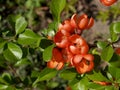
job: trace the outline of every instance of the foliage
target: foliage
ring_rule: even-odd
[[[67,90],[67,88],[74,90],[119,90],[120,84],[120,48],[116,47],[115,44],[118,44],[120,36],[120,22],[118,21],[110,23],[109,30],[109,38],[103,42],[98,40],[95,44],[93,48],[91,45],[88,49],[88,44],[82,36],[83,32],[93,26],[94,22],[92,17],[89,18],[86,14],[80,15],[75,14],[69,19],[64,20],[61,24],[61,16],[62,12],[69,10],[75,12],[75,6],[71,6],[78,1],[76,0],[71,2],[66,0],[26,0],[28,1],[22,0],[17,0],[13,1],[7,0],[1,0],[0,3],[0,71],[1,69],[0,76],[0,90]],[[46,16],[44,12],[42,17],[41,13],[45,10],[41,10],[47,2],[47,10],[50,11],[50,15],[52,15],[51,22],[48,26],[43,29],[37,31],[33,26],[38,26],[42,23],[40,18],[39,20],[37,16],[38,14],[39,18]],[[115,18],[120,14],[119,9],[119,5],[110,6],[110,11],[107,11],[107,13],[99,12],[101,13],[100,17],[103,17],[104,20],[109,19],[108,14],[112,13],[114,18]],[[72,58],[72,63],[70,60],[68,61],[61,60],[61,52],[63,56],[62,57],[66,58],[66,53],[70,54],[71,51],[76,57]],[[70,38],[64,46],[60,46],[60,44],[58,44],[59,40],[65,40],[65,38]],[[63,51],[68,49],[67,46],[70,45],[69,50],[63,54]],[[94,67],[88,68],[88,66],[91,66],[91,62],[94,63]],[[66,34],[64,30],[68,30],[70,33],[70,35]],[[48,62],[53,61],[51,67]],[[61,65],[61,61],[64,66],[58,66]],[[85,48],[82,52],[81,48]],[[59,31],[61,36],[59,38]],[[80,40],[80,43],[76,42]],[[118,4],[120,3],[115,2]]]

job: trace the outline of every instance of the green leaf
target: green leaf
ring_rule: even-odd
[[[41,81],[48,80],[56,76],[57,72],[57,70],[53,69],[45,68],[45,69],[41,71],[38,77],[33,84],[33,86],[37,83]]]
[[[115,22],[117,23],[114,23],[112,27],[114,32],[116,33],[120,33],[120,22]]]
[[[54,21],[48,25],[47,35],[48,33],[48,35],[53,37],[55,35],[55,31],[54,30],[58,31],[56,30],[58,30],[58,26],[59,22],[55,21]]]
[[[23,54],[21,49],[17,44],[11,43],[6,44],[8,45],[8,47],[3,53],[4,56],[6,60],[10,61],[11,62],[16,62],[16,61],[21,59],[22,58],[22,54]]]
[[[20,34],[18,38],[18,42],[19,44],[27,46],[28,45],[32,47],[39,47],[40,42],[41,38],[41,37],[32,31],[33,30],[26,29],[24,33]]]
[[[32,71],[31,76],[32,78],[37,77],[39,76],[40,72],[38,71],[34,71],[36,70]]]
[[[113,77],[112,76],[108,71],[107,74],[106,74],[109,80],[113,81]]]
[[[95,81],[109,81],[106,77],[101,74],[103,73],[97,72],[93,72],[95,73],[88,75],[87,73],[87,76],[90,80]]]
[[[16,34],[19,34],[24,31],[27,25],[27,23],[24,17],[19,17],[16,21],[15,26]]]
[[[52,0],[50,5],[50,9],[55,20],[56,21],[58,21],[59,23],[60,19],[60,14],[64,8],[66,4],[66,0]]]
[[[18,61],[17,62],[15,65],[16,66],[29,65],[32,63],[26,58],[25,58],[23,59],[22,59]]]
[[[17,90],[14,86],[10,86],[5,89],[7,90]]]
[[[112,57],[114,53],[114,51],[112,47],[111,46],[107,46],[109,47],[104,48],[101,53],[101,56],[102,60],[109,61]]]
[[[58,82],[52,81],[50,82],[46,85],[50,88],[55,88],[60,84]]]
[[[5,68],[7,67],[3,64],[6,62],[4,57],[3,54],[0,54],[0,66]]]
[[[119,90],[114,88],[117,88],[115,87],[111,85],[112,86],[105,86],[105,90]]]
[[[110,37],[112,42],[116,42],[119,38],[118,36],[114,31],[113,26],[114,28],[114,24],[113,22],[110,26]]]
[[[9,84],[1,77],[0,78],[0,83],[7,85]]]
[[[110,86],[104,86],[91,82],[89,82],[87,86],[90,90],[115,90],[114,87],[114,86],[110,85],[112,86],[108,85]]]
[[[60,77],[66,80],[73,80],[76,76],[77,73],[76,72],[74,69],[68,69],[70,70],[65,70],[60,73]]]
[[[9,73],[4,73],[3,72],[2,77],[7,83],[12,84],[12,82],[13,84],[12,79]]]
[[[21,48],[23,53],[23,54],[22,58],[26,58],[28,56],[29,52],[29,48],[27,47],[23,47]]]
[[[113,66],[109,66],[108,69],[108,70],[113,77],[114,78],[116,79],[114,80],[119,80],[120,78],[120,68],[117,68]]]
[[[8,85],[6,85],[0,84],[0,90],[6,90],[8,87]]]
[[[41,39],[40,46],[43,50],[44,49],[51,45],[52,43],[52,41],[47,39]]]
[[[79,80],[76,78],[72,80],[69,82],[69,85],[73,87],[77,85],[75,84],[78,84],[80,80]]]
[[[95,70],[99,69],[97,68],[100,64],[101,60],[100,55],[94,55],[94,70]]]
[[[115,67],[120,67],[120,56],[115,53],[114,53],[110,61],[109,60],[109,64]]]
[[[46,48],[45,49],[43,53],[43,59],[44,61],[48,61],[51,60],[52,55],[52,51],[55,46],[54,44],[52,45],[51,45]]]
[[[101,49],[105,48],[108,44],[107,42],[102,41],[98,41],[97,43],[97,47]]]
[[[89,82],[87,86],[90,90],[92,89],[93,90],[105,90],[104,87],[104,86],[91,82]]]
[[[9,49],[6,49],[3,53],[4,58],[8,61],[13,63],[14,62],[18,61],[18,59],[13,55]]]
[[[8,14],[8,19],[10,23],[14,23],[15,25],[16,20],[22,16],[20,14],[16,15],[14,14],[10,14],[9,16]]]
[[[71,83],[69,84],[72,89],[73,90],[88,90],[88,88],[86,86],[88,82],[88,79],[84,77],[83,79],[82,77],[82,79],[78,81],[78,80],[73,79],[75,80],[75,81],[71,81],[73,82]],[[74,82],[76,83],[72,84]],[[75,82],[77,81],[79,82]]]
[[[8,48],[13,55],[18,59],[21,59],[22,57],[22,52],[21,48],[17,45],[13,43],[8,43]]]
[[[4,48],[5,43],[6,45],[6,41],[4,41],[1,37],[0,40],[0,53],[2,53]]]
[[[9,20],[9,24],[14,28],[15,28],[15,24],[17,19],[21,17],[21,15],[17,14],[19,15],[11,14],[7,16],[9,17],[7,19]]]

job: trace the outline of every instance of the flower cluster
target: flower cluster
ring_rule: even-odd
[[[47,66],[50,68],[56,68],[58,70],[62,69],[64,66],[64,64],[68,63],[70,67],[75,67],[78,73],[82,74],[88,72],[92,70],[94,66],[94,61],[93,63],[94,57],[93,55],[88,53],[89,51],[89,47],[87,43],[84,38],[81,37],[82,31],[88,29],[92,27],[94,23],[94,19],[92,17],[90,18],[85,14],[84,14],[80,16],[79,16],[76,14],[75,14],[70,18],[72,19],[65,20],[63,23],[59,25],[58,30],[54,37],[53,36],[53,40],[56,45],[57,46],[53,48],[52,54],[52,58],[48,63],[47,61]]]

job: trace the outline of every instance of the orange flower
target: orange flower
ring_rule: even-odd
[[[47,67],[52,69],[55,68],[58,70],[61,70],[64,66],[64,62],[59,62],[52,60],[48,62],[47,63]]]
[[[72,60],[74,55],[70,52],[68,48],[64,48],[64,50],[63,48],[61,52],[63,57],[63,58],[66,63],[71,63]]]
[[[54,37],[53,39],[55,43],[58,47],[63,48],[67,47],[69,44],[68,38],[69,34],[64,30],[60,31],[58,31]]]
[[[48,63],[47,61],[47,66],[50,68],[56,68],[58,70],[62,69],[64,65],[64,61],[61,53],[58,48],[53,48],[52,53],[52,58]]]
[[[82,30],[83,30],[87,27],[88,23],[88,19],[86,14],[81,15],[78,19],[77,24],[79,29]]]
[[[94,56],[91,54],[87,54],[83,55],[83,58],[89,61],[93,61],[94,60]]]
[[[110,6],[116,2],[118,0],[100,0],[101,3],[106,6]]]
[[[72,64],[75,66],[79,66],[79,65],[81,62],[83,58],[83,55],[78,54],[74,56],[72,60]]]
[[[71,26],[71,20],[69,19],[67,20],[66,20],[61,24],[59,24],[58,30],[64,30],[70,33],[74,32],[74,28],[75,27]]]
[[[71,41],[71,44],[69,46],[69,50],[74,54],[84,54],[88,53],[89,48],[86,42],[83,38],[76,34],[73,35],[69,37],[69,41]]]
[[[76,66],[76,69],[78,73],[82,74],[86,73],[88,69],[88,65],[86,64],[86,60],[84,59],[78,64],[80,65]]]
[[[90,54],[80,55],[82,54],[78,54],[74,56],[72,60],[73,65],[75,66],[79,66],[79,65],[83,59],[89,62],[93,62],[94,58],[94,56]]]
[[[94,64],[91,60],[90,62],[84,59],[81,59],[83,60],[79,63],[80,64],[76,66],[76,69],[78,73],[83,74],[90,71],[94,68]]]
[[[76,22],[78,27],[78,29],[82,30],[91,28],[92,27],[94,23],[94,19],[91,17],[92,18],[87,18],[89,17],[85,14],[82,15],[76,18]]]

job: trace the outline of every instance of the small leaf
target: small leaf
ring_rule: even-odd
[[[16,34],[19,34],[24,31],[27,25],[27,23],[24,17],[19,17],[16,21],[15,26]]]
[[[87,86],[90,90],[116,90],[113,88],[115,87],[111,85],[110,87],[110,85],[106,86],[105,86],[91,82],[89,82]]]
[[[108,44],[107,42],[99,41],[97,43],[97,47],[101,49],[105,48]]]
[[[34,78],[34,77],[38,77],[40,73],[39,71],[34,71],[36,70],[32,71],[31,77]]]
[[[9,84],[1,77],[0,78],[0,83],[7,85]]]
[[[41,71],[38,77],[33,84],[33,86],[37,83],[41,81],[48,80],[56,76],[57,72],[57,70],[53,69],[45,68],[45,69]]]
[[[79,81],[77,78],[74,79],[69,82],[69,85],[74,87],[75,85],[79,83],[80,79]]]
[[[52,43],[52,41],[47,39],[41,39],[40,46],[43,50],[44,49],[51,45]]]
[[[109,47],[104,48],[101,53],[101,56],[102,60],[108,61],[112,58],[114,51],[112,47],[111,46],[107,46]]]
[[[0,40],[0,53],[2,53],[4,48],[5,43],[6,45],[6,41],[4,41],[1,37]]]
[[[73,79],[72,81],[73,82],[69,84],[72,89],[73,90],[88,90],[88,88],[86,86],[88,82],[88,79],[84,77],[85,78],[83,78],[80,80]],[[72,83],[73,83],[73,84],[72,85]]]
[[[93,81],[109,81],[106,77],[101,74],[103,73],[97,72],[99,73],[95,72],[93,74],[89,75],[87,75],[88,78]]]
[[[20,14],[16,15],[15,14],[11,14],[7,16],[9,17],[7,18],[9,22],[10,25],[14,28],[15,28],[15,24],[17,19],[21,17],[21,15]]]
[[[87,86],[90,90],[92,89],[95,90],[105,90],[104,87],[104,86],[91,82],[89,82]]]
[[[43,55],[43,59],[44,61],[48,61],[51,60],[52,55],[52,51],[55,46],[54,44],[49,46],[44,50]]]
[[[6,85],[0,84],[0,90],[6,90],[8,87],[8,85]]]
[[[113,22],[110,26],[110,37],[112,42],[116,42],[119,38],[118,36],[114,31],[113,26],[114,28],[114,24]]]
[[[115,87],[111,85],[112,86],[105,86],[105,89],[103,90],[119,90],[114,88],[117,88]]]
[[[8,43],[8,48],[13,55],[18,59],[21,59],[22,57],[22,52],[21,48],[17,45],[13,43]]]
[[[20,47],[16,44],[12,43],[7,43],[8,48],[5,50],[4,49],[3,55],[5,58],[7,60],[11,62],[16,62],[16,61],[21,59],[22,57],[22,51]]]
[[[49,33],[46,33],[50,36],[54,36],[55,35],[55,31],[53,30],[58,30],[58,26],[59,22],[55,21],[54,21],[48,25],[48,29],[47,32]]]
[[[46,85],[50,88],[55,88],[60,84],[58,82],[52,81],[50,82]]]
[[[7,83],[12,84],[12,82],[13,84],[12,79],[9,73],[4,73],[3,72],[2,77]]]
[[[120,76],[120,68],[112,67],[114,66],[109,66],[108,70],[113,77],[114,78],[116,79],[114,80],[119,80]]]
[[[3,64],[6,62],[4,57],[3,54],[0,54],[0,67],[2,67],[6,68],[7,67]]]
[[[109,80],[113,81],[113,79],[112,75],[108,72],[107,71],[107,76]]]
[[[24,33],[20,34],[18,38],[18,43],[22,45],[26,45],[24,46],[28,45],[32,47],[38,47],[40,43],[41,37],[32,31],[33,30],[26,29]]]
[[[5,90],[17,90],[14,86],[11,86],[7,87],[7,89]]]
[[[77,73],[76,72],[74,69],[69,69],[71,70],[65,70],[60,73],[60,77],[66,80],[71,80],[75,78]]]
[[[60,19],[60,14],[64,8],[66,4],[66,0],[52,0],[50,6],[50,8],[52,12],[53,16],[56,22],[57,20],[59,23]]]
[[[115,53],[114,53],[110,61],[109,60],[109,64],[115,67],[120,67],[120,56]]]
[[[113,24],[113,28],[112,26],[114,32],[116,33],[120,33],[120,22],[117,22]]]
[[[15,65],[16,66],[29,65],[32,63],[27,59],[25,58],[23,59],[22,59],[18,61],[17,62]]]
[[[3,55],[6,60],[13,63],[14,62],[18,61],[18,59],[13,55],[9,49],[5,49],[7,50],[4,50]]]

